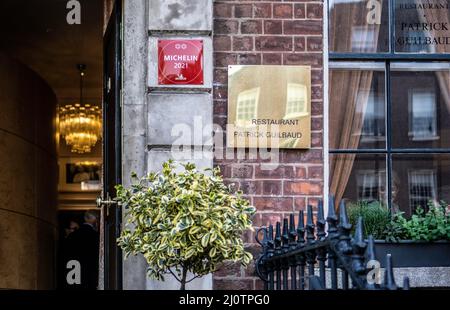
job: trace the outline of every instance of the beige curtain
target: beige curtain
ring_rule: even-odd
[[[368,70],[330,70],[330,82],[329,95],[330,105],[329,142],[330,148],[343,149],[355,149],[359,146],[366,107],[372,82],[373,72]],[[376,52],[371,46],[362,47],[358,50],[351,44],[353,25],[357,25],[359,31],[365,28],[365,37],[377,41],[379,33],[379,25],[366,25],[367,12],[364,1],[362,6],[351,2],[346,4],[345,10],[333,10],[332,15],[333,24],[330,29],[334,32],[330,35],[332,39],[331,46],[333,51]],[[335,195],[335,207],[338,206],[344,194],[352,169],[355,158],[354,154],[331,156],[330,165],[330,193]]]

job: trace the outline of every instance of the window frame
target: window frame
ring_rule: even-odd
[[[392,211],[392,181],[393,175],[392,167],[393,155],[404,154],[450,154],[450,148],[393,148],[392,143],[392,101],[391,78],[391,64],[395,64],[409,62],[423,63],[432,62],[439,62],[450,63],[450,52],[446,53],[417,53],[395,52],[395,0],[388,0],[388,17],[389,52],[353,53],[355,52],[333,52],[328,44],[328,61],[331,69],[331,63],[336,64],[347,62],[374,62],[384,66],[385,74],[385,101],[386,107],[385,124],[386,144],[384,149],[364,148],[366,149],[333,149],[328,146],[328,154],[371,154],[386,155],[386,178],[387,204],[390,211]],[[328,33],[327,38],[330,38],[332,24],[328,21],[326,30]],[[331,6],[331,1],[328,1],[327,8],[327,15],[330,16]]]

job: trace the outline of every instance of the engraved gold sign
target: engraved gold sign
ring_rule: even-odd
[[[311,140],[311,66],[241,66],[237,65],[228,67],[228,108],[227,147],[275,148],[298,149],[305,149],[310,148]]]

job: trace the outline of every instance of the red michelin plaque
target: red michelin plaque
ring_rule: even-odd
[[[158,81],[159,85],[203,85],[203,40],[158,40]]]

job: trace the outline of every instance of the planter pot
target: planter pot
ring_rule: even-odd
[[[397,242],[386,242],[382,240],[377,240],[374,242],[375,248],[376,259],[381,263],[381,267],[385,267],[385,258],[388,253],[392,255],[393,266],[396,268],[415,267],[450,267],[450,242],[446,241],[426,242],[408,240],[404,240]]]

